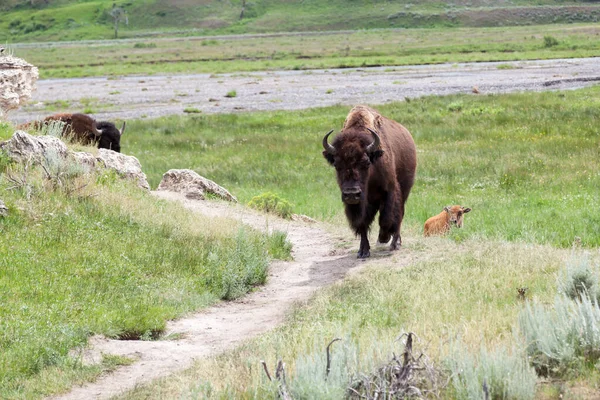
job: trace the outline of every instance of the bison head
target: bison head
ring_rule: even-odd
[[[362,132],[348,131],[350,132],[343,132],[335,138],[331,145],[328,142],[328,138],[333,130],[326,134],[323,139],[323,145],[324,149],[323,154],[329,163],[334,166],[336,170],[338,183],[342,193],[342,201],[348,205],[359,204],[364,197],[370,166],[384,153],[380,148],[380,137],[375,131],[367,128],[370,134],[366,135]]]
[[[124,121],[121,131],[112,123],[103,121],[96,124],[96,128],[99,133],[100,139],[99,137],[98,148],[103,148],[110,149],[116,152],[120,152],[120,140],[123,133],[126,125]]]
[[[450,220],[449,219],[450,224],[455,224],[460,229],[463,225],[463,218],[465,214],[471,211],[471,208],[467,208],[457,205],[452,206],[447,206],[443,209],[449,214]]]

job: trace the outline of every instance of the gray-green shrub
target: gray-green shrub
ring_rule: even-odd
[[[584,295],[574,300],[562,295],[558,295],[552,308],[548,308],[538,303],[527,304],[525,308],[519,315],[519,327],[525,338],[527,345],[527,352],[534,367],[542,375],[562,375],[572,369],[577,368],[582,361],[596,362],[600,357],[600,309],[596,300]]]
[[[478,356],[471,354],[461,343],[456,344],[446,362],[450,370],[453,388],[457,399],[484,399],[483,385],[485,381],[490,399],[511,399],[518,400],[533,399],[535,395],[537,376],[534,369],[530,367],[525,357],[520,350],[514,348],[510,351],[503,347],[495,348],[492,352],[482,347]]]
[[[574,300],[587,296],[593,299],[598,297],[598,267],[591,264],[589,259],[585,257],[575,258],[568,262],[563,272],[559,275],[558,282],[558,292],[565,295],[571,299]]]

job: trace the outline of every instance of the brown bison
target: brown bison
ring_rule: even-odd
[[[370,256],[370,245],[368,239],[368,231],[378,211],[380,228],[378,238],[379,243],[387,243],[391,239],[390,250],[397,250],[401,244],[400,230],[404,214],[405,204],[414,182],[417,164],[416,149],[412,136],[407,129],[398,123],[381,115],[375,110],[366,106],[356,106],[349,113],[340,132],[329,145],[328,138],[333,131],[328,132],[323,139],[323,154],[329,163],[335,167],[346,215],[351,227],[361,239],[357,258],[365,258]]]
[[[17,127],[20,129],[27,129],[31,127],[38,129],[55,121],[59,121],[63,123],[63,128],[62,137],[70,137],[75,141],[87,145],[96,145],[100,148],[105,148],[120,152],[120,140],[125,128],[125,122],[121,130],[117,129],[115,125],[109,122],[98,122],[93,118],[87,115],[78,113],[59,113],[47,117],[40,121],[24,124]]]
[[[447,233],[450,229],[452,224],[456,225],[458,228],[462,228],[463,222],[464,214],[470,212],[472,208],[466,208],[459,205],[452,206],[446,206],[441,213],[428,219],[425,223],[424,228],[424,236],[443,235]]]

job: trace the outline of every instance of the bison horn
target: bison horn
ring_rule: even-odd
[[[331,130],[324,136],[323,141],[323,146],[324,148],[327,152],[328,153],[332,155],[335,155],[336,151],[334,147],[328,143],[328,139],[329,135],[334,131],[332,130]]]
[[[98,130],[95,121],[92,126],[94,135],[98,137],[100,137],[102,134],[103,133],[102,130]]]
[[[369,128],[366,128],[370,131],[374,138],[373,142],[367,146],[366,151],[368,153],[370,153],[380,148],[380,138],[378,134],[373,130]]]
[[[124,121],[121,129],[119,132],[120,132],[120,136],[121,135],[124,133],[126,125],[126,121]]]

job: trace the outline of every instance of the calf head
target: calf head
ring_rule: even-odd
[[[352,205],[361,203],[364,198],[369,171],[370,166],[384,153],[380,148],[380,136],[374,131],[368,128],[367,129],[371,133],[367,135],[362,132],[351,131],[343,132],[335,138],[331,145],[328,142],[328,138],[333,130],[326,134],[323,139],[323,145],[324,149],[323,154],[329,163],[335,167],[338,181],[342,194],[342,201],[346,204]]]
[[[446,211],[449,215],[449,220],[450,224],[453,224],[460,228],[463,226],[463,218],[465,214],[471,211],[471,208],[466,208],[459,205],[450,206],[444,207],[444,211]]]
[[[124,132],[126,124],[124,122],[121,130],[117,129],[113,123],[103,121],[96,124],[96,128],[99,134],[98,148],[103,148],[110,149],[116,152],[120,152],[120,143],[121,137]]]

